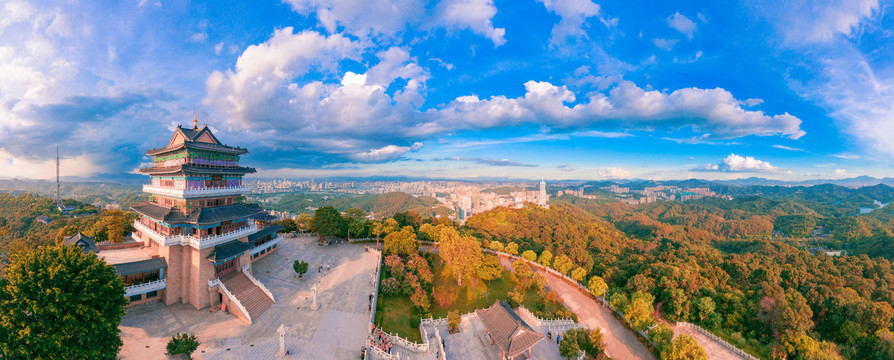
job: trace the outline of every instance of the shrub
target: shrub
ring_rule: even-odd
[[[177,335],[173,336],[166,346],[167,354],[168,355],[186,354],[187,358],[191,359],[191,354],[198,348],[199,344],[195,335],[190,335],[186,333],[178,333]]]
[[[458,310],[454,310],[449,312],[447,317],[449,326],[451,331],[455,331],[458,330],[458,327],[461,322],[461,317]]]
[[[380,287],[383,294],[387,295],[391,295],[398,294],[401,290],[401,284],[395,277],[390,277],[383,280]]]
[[[307,273],[309,266],[310,265],[306,262],[298,260],[295,260],[293,264],[293,270],[300,276],[298,277],[303,277],[303,274]]]

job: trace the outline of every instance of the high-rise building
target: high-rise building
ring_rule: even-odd
[[[247,149],[223,145],[206,125],[199,128],[195,119],[193,128],[177,127],[169,143],[164,147],[147,151],[153,158],[153,166],[140,169],[140,173],[150,176],[151,183],[142,187],[150,200],[131,206],[141,216],[135,221],[133,238],[142,244],[140,249],[146,257],[130,256],[127,262],[114,264],[125,279],[126,284],[136,284],[127,288],[132,303],[161,300],[166,304],[183,303],[191,304],[197,309],[224,304],[227,310],[249,324],[275,301],[263,285],[251,276],[251,263],[275,250],[282,238],[275,233],[282,227],[269,225],[272,217],[256,206],[242,203],[242,193],[251,190],[241,182],[243,176],[256,170],[239,164],[240,156],[247,153]],[[128,282],[128,277],[140,280]]]
[[[544,180],[542,179],[540,183],[539,193],[538,200],[538,204],[542,207],[546,207],[548,203],[548,197],[546,189],[546,184]]]

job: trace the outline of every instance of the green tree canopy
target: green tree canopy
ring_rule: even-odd
[[[488,254],[483,256],[478,269],[477,274],[479,278],[486,281],[490,281],[501,277],[503,269],[497,256]]]
[[[316,233],[322,238],[328,236],[338,236],[342,234],[344,229],[346,234],[346,223],[338,210],[331,206],[324,206],[316,210],[309,224],[310,230]]]
[[[518,255],[518,246],[519,245],[514,242],[508,242],[503,250],[503,251],[511,255]]]
[[[588,288],[593,296],[602,296],[608,287],[604,280],[598,276],[594,276],[589,279]]]
[[[303,274],[307,273],[309,266],[310,265],[306,262],[298,260],[293,261],[293,269],[299,276],[303,276]]]
[[[584,280],[587,274],[586,270],[581,267],[576,267],[571,273],[571,278],[579,282]]]
[[[470,279],[477,274],[482,255],[480,244],[476,239],[472,237],[459,235],[455,228],[449,227],[444,227],[439,232],[438,238],[439,244],[439,254],[445,262],[445,267],[449,272],[455,276],[458,285],[462,287],[462,278]]]
[[[664,359],[667,360],[707,360],[708,358],[706,353],[703,348],[699,345],[693,337],[688,335],[682,334],[672,341],[670,346],[666,352]]]
[[[385,245],[385,254],[394,254],[407,256],[418,252],[419,246],[416,236],[416,232],[411,226],[407,226],[399,231],[388,234],[384,239]]]
[[[200,345],[195,335],[190,335],[186,333],[178,333],[177,335],[173,336],[166,346],[166,354],[169,355],[185,354],[190,360],[192,354],[198,347]]]
[[[566,254],[562,254],[557,256],[554,261],[553,268],[560,273],[567,275],[570,270],[574,267],[574,265],[570,258]]]
[[[537,257],[536,253],[530,250],[527,250],[522,253],[521,257],[527,260],[532,262],[536,262],[537,258]]]
[[[79,247],[72,246],[44,246],[17,253],[5,270],[3,278],[0,282],[0,354],[9,359],[115,359],[122,342],[119,336],[119,326],[126,303],[124,285],[113,266],[109,265],[92,253],[84,254]]]
[[[544,250],[540,255],[538,261],[538,263],[544,266],[548,267],[552,264],[553,256],[552,252],[548,250]]]

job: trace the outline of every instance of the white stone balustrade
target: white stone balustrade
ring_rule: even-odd
[[[249,264],[243,266],[242,272],[249,278],[249,280],[257,286],[275,303],[277,303],[273,295],[267,287],[253,276],[251,272]]]
[[[202,249],[206,248],[244,237],[257,232],[257,227],[252,221],[246,226],[233,231],[218,235],[212,236],[198,237],[186,235],[166,235],[159,233],[137,220],[132,226],[141,233],[148,235],[152,239],[161,245],[166,246],[182,245],[187,246],[191,246],[197,249]]]
[[[182,198],[202,196],[214,196],[237,195],[250,192],[252,187],[242,185],[238,186],[222,187],[190,188],[170,188],[146,184],[147,185],[143,185],[143,192],[177,197]]]
[[[246,309],[236,297],[228,290],[223,282],[221,282],[219,278],[208,280],[209,287],[213,288],[214,286],[218,286],[230,300],[232,304],[236,305],[251,325],[252,320],[250,315]]]
[[[147,293],[153,291],[157,291],[166,288],[166,279],[162,279],[154,281],[130,286],[125,287],[125,297],[128,297],[141,294]]]

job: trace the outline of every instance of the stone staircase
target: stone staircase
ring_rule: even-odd
[[[253,322],[266,310],[275,302],[261,288],[256,285],[242,272],[236,271],[221,278],[221,281],[232,294],[241,303],[248,313]]]

